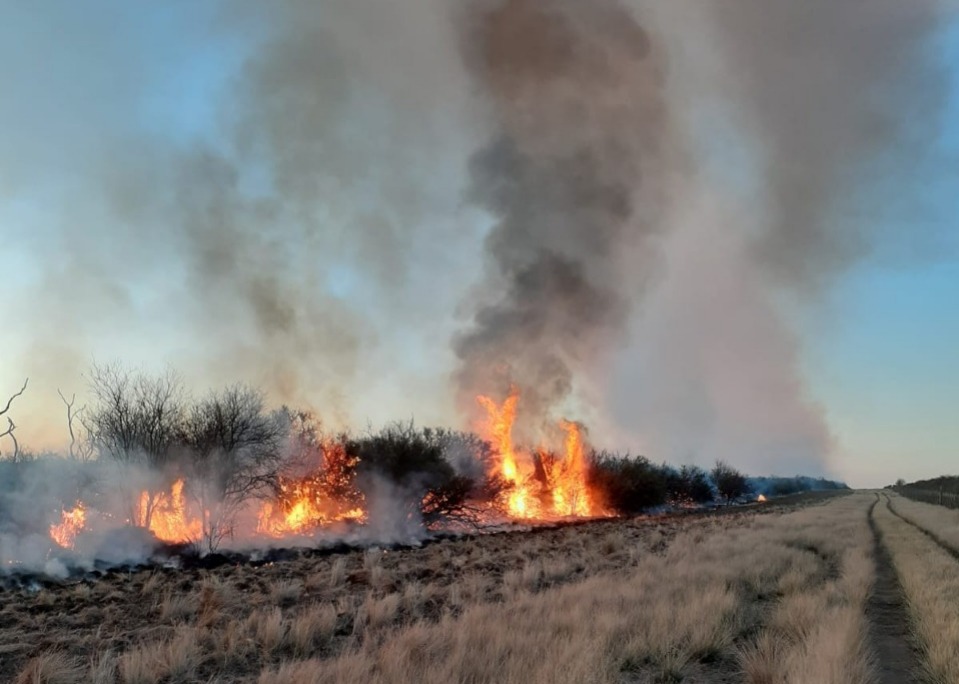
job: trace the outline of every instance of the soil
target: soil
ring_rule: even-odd
[[[874,508],[879,502],[879,496],[869,509],[869,520],[874,539],[874,555],[876,566],[876,580],[866,608],[866,614],[870,624],[870,638],[872,649],[877,658],[878,684],[901,684],[920,681],[920,658],[911,638],[908,614],[902,589],[890,555],[882,542],[882,538],[874,519]]]

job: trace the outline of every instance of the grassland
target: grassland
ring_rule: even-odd
[[[955,532],[959,521],[959,512],[928,504],[915,502],[895,495],[884,494],[875,509],[876,521],[901,581],[906,600],[915,644],[922,654],[922,671],[918,674],[924,681],[945,684],[959,683],[959,545],[959,535]]]
[[[163,682],[245,682],[263,684],[330,682],[719,682],[851,684],[882,681],[884,664],[868,609],[877,569],[870,513],[896,565],[913,615],[928,614],[928,625],[913,617],[922,673],[932,681],[956,682],[949,655],[957,623],[955,608],[935,611],[923,587],[959,590],[958,562],[936,542],[876,502],[875,493],[854,494],[734,510],[727,514],[617,520],[536,532],[479,536],[400,551],[371,550],[321,557],[314,556],[260,567],[229,566],[207,571],[158,571],[113,575],[96,581],[7,593],[0,615],[0,681],[156,684]],[[916,554],[941,560],[933,576],[908,562]]]

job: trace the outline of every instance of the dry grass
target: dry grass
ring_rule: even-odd
[[[929,532],[955,551],[959,551],[959,510],[912,500],[896,494],[884,493],[889,499],[893,508],[899,515]]]
[[[924,667],[929,681],[944,684],[959,682],[959,625],[956,608],[959,603],[959,565],[954,558],[921,532],[893,515],[882,501],[876,508],[876,519],[899,576],[908,604],[913,628],[924,652]],[[903,498],[894,497],[896,509],[900,511],[912,509],[901,505]],[[946,513],[953,513],[945,509],[939,509]]]
[[[30,660],[16,678],[16,684],[80,684],[86,681],[86,674],[77,661],[60,652],[54,651],[34,657]]]
[[[851,497],[794,513],[770,507],[717,515],[601,522],[552,530],[438,542],[417,550],[355,552],[331,557],[319,555],[258,567],[228,565],[213,571],[149,572],[108,576],[90,585],[54,587],[39,594],[21,593],[0,609],[0,639],[25,644],[0,658],[0,681],[28,681],[40,657],[71,666],[78,682],[141,684],[174,682],[455,681],[540,682],[701,681],[738,679],[740,667],[774,632],[799,672],[814,672],[810,653],[828,637],[848,648],[859,622],[841,623],[839,606],[858,606],[846,537],[830,547],[821,537],[862,505]],[[51,635],[49,615],[58,615],[65,630]],[[798,598],[812,586],[823,595],[806,602]],[[827,619],[829,629],[814,627],[816,616]],[[818,545],[823,557],[805,547]]]
[[[504,574],[510,602],[468,604],[458,616],[447,614],[437,622],[417,621],[392,630],[389,641],[367,640],[331,659],[309,659],[264,669],[258,681],[262,684],[285,681],[390,682],[619,682],[624,675],[646,681],[702,680],[708,672],[731,678],[742,663],[748,681],[850,683],[870,681],[862,612],[873,570],[868,554],[871,538],[866,519],[869,496],[858,496],[778,519],[759,520],[705,536],[696,528],[680,535],[663,555],[647,555],[637,565],[595,575],[580,582],[542,591],[545,572],[536,561]],[[793,587],[794,596],[778,596],[779,586]],[[800,592],[814,590],[813,600],[799,600]],[[759,672],[759,661],[765,662],[766,678]]]

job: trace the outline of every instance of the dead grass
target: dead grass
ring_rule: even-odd
[[[260,566],[224,566],[213,571],[156,571],[106,577],[90,585],[50,588],[43,596],[20,593],[0,614],[0,638],[27,644],[0,659],[0,681],[10,681],[36,666],[30,657],[62,655],[81,672],[73,681],[132,684],[179,682],[447,681],[618,682],[624,677],[660,681],[708,681],[711,673],[734,679],[739,668],[738,653],[761,636],[781,595],[796,594],[828,577],[827,563],[801,546],[807,542],[789,530],[804,525],[817,534],[820,522],[770,507],[760,512],[603,522],[523,534],[493,535],[435,543],[419,550],[357,552]],[[775,624],[794,639],[814,643],[808,615],[814,606],[788,605]],[[50,635],[48,614],[69,614],[72,627]],[[818,507],[832,523],[847,512]]]
[[[812,511],[739,525],[708,536],[696,529],[678,536],[665,554],[645,556],[637,565],[591,576],[581,582],[543,590],[544,567],[535,560],[502,575],[510,597],[508,602],[467,604],[459,615],[446,614],[436,622],[418,621],[392,629],[389,640],[368,639],[330,660],[311,659],[265,668],[258,681],[264,684],[283,681],[392,682],[619,682],[625,673],[642,681],[666,682],[702,678],[705,671],[731,678],[741,666],[748,681],[850,683],[869,681],[862,610],[873,572],[866,551],[871,539],[866,520],[869,497],[858,496]],[[816,589],[814,600],[782,600],[777,591],[782,584],[798,592]],[[403,594],[407,604],[415,602],[418,592]],[[767,628],[763,622],[775,615]]]
[[[77,661],[60,652],[54,651],[31,658],[15,679],[16,684],[81,684],[86,681],[86,673]]]
[[[875,509],[876,521],[891,555],[905,593],[914,631],[924,653],[924,666],[928,681],[945,684],[959,682],[959,621],[956,616],[956,607],[959,603],[959,565],[954,558],[921,532],[893,515],[882,501]],[[902,507],[903,500],[897,496],[894,501],[898,512],[912,507]],[[946,513],[953,513],[945,509],[939,509]],[[925,518],[917,515],[916,520]]]

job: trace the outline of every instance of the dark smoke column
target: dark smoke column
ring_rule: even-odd
[[[658,228],[657,211],[664,185],[669,131],[664,101],[662,65],[654,42],[632,14],[613,0],[509,0],[474,4],[468,14],[464,52],[467,67],[492,100],[497,134],[470,159],[471,199],[498,220],[486,241],[486,274],[475,296],[471,325],[453,340],[459,364],[454,378],[463,410],[473,412],[477,393],[503,398],[513,384],[521,391],[521,415],[532,430],[540,426],[555,406],[575,390],[578,374],[597,370],[611,347],[622,337],[632,300],[639,295],[627,261]]]

